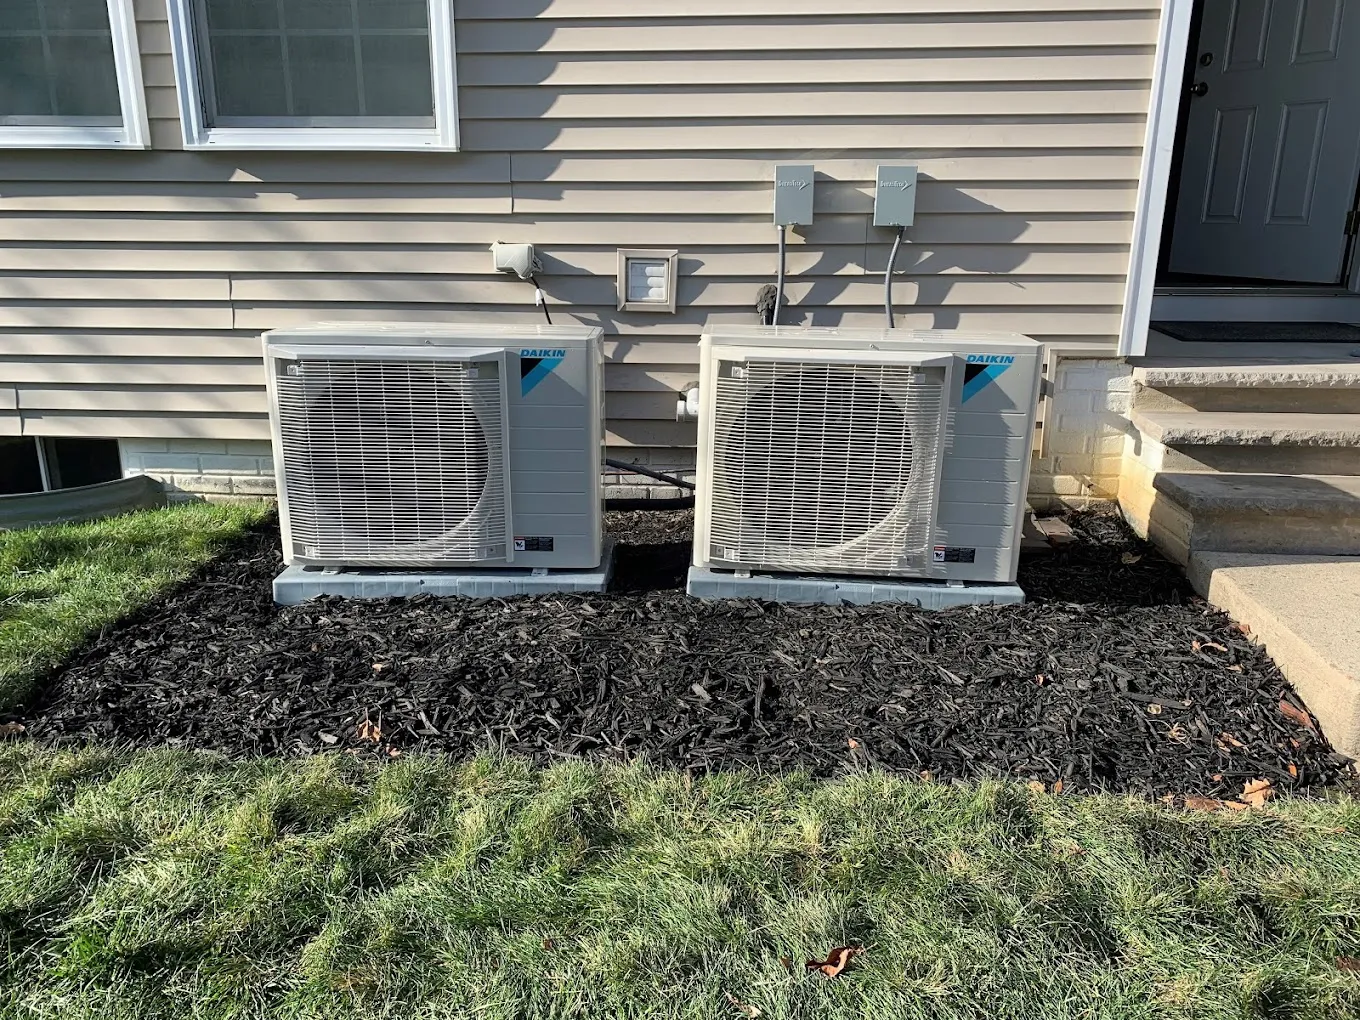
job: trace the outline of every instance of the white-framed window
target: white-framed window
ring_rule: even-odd
[[[452,0],[169,0],[170,22],[185,147],[196,149],[453,150],[457,148],[456,82]]]
[[[0,148],[142,148],[148,145],[146,114],[132,0],[0,0]]]

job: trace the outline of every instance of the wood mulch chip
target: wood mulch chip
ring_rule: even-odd
[[[828,774],[865,765],[958,780],[1002,776],[1080,789],[1233,798],[1255,780],[1269,780],[1276,791],[1315,792],[1349,783],[1346,761],[1281,705],[1302,706],[1272,662],[1224,616],[1194,597],[1180,573],[1107,513],[1068,514],[1076,538],[1060,550],[1026,556],[1019,579],[1033,601],[1017,607],[967,607],[932,613],[902,606],[836,607],[693,601],[683,592],[691,519],[687,513],[611,515],[610,528],[621,539],[615,589],[606,595],[529,597],[506,600],[319,600],[291,609],[273,605],[270,584],[280,565],[275,527],[252,533],[194,578],[95,639],[65,667],[46,678],[33,705],[4,719],[23,723],[25,738],[47,743],[106,741],[215,750],[234,756],[344,750],[387,757],[424,749],[465,754],[493,747],[550,761],[565,756],[641,757],[698,771],[745,765]]]

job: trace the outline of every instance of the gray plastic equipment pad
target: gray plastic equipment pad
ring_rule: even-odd
[[[870,578],[853,579],[830,577],[753,574],[749,577],[692,566],[689,571],[687,589],[689,595],[703,599],[743,598],[787,603],[838,605],[844,603],[863,605],[881,602],[911,603],[926,609],[940,609],[962,605],[985,604],[1019,604],[1026,600],[1021,588],[1013,584],[983,584],[951,585],[941,582],[897,580]]]
[[[605,538],[601,566],[591,571],[552,571],[542,575],[520,570],[458,572],[454,571],[400,571],[361,569],[330,571],[293,565],[286,568],[273,582],[274,602],[283,605],[295,605],[313,597],[324,596],[369,599],[422,595],[487,598],[556,593],[600,593],[607,590],[613,571],[615,542],[612,538]]]

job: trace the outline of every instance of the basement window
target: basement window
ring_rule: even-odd
[[[0,495],[31,493],[82,486],[115,480],[123,476],[117,440],[44,437],[0,437]]]
[[[185,147],[212,149],[449,150],[457,149],[456,98],[452,0],[170,0],[171,30]]]
[[[144,148],[149,144],[132,0],[0,0],[0,148]]]

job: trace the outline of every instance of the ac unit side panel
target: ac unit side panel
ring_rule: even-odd
[[[603,491],[601,467],[601,436],[600,347],[597,339],[577,346],[522,347],[515,351],[517,367],[509,387],[510,478],[514,501],[513,535],[515,566],[556,569],[591,568],[599,565],[601,552]]]

